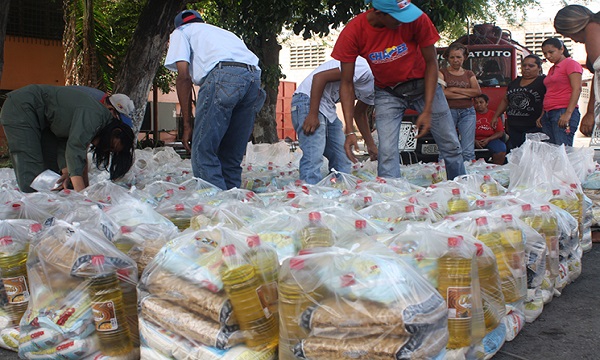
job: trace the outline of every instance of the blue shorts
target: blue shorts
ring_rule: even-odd
[[[494,139],[489,142],[486,147],[493,154],[505,152],[507,151],[507,148],[505,143],[499,139]]]

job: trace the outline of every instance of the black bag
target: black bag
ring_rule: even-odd
[[[387,87],[384,89],[393,95],[402,98],[415,98],[423,95],[425,91],[425,80],[422,78],[418,79],[412,79],[398,84],[393,87]]]

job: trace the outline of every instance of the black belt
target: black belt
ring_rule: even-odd
[[[217,66],[219,69],[223,67],[239,67],[246,68],[250,71],[254,71],[256,68],[255,66],[239,62],[226,61],[222,61],[217,64]]]

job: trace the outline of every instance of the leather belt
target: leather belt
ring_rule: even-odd
[[[217,64],[217,66],[220,70],[223,67],[239,67],[246,68],[250,71],[254,71],[256,68],[255,66],[239,62],[227,61],[222,61]]]

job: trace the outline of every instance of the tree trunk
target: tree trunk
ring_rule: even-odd
[[[263,81],[266,92],[266,99],[263,107],[257,115],[253,132],[254,143],[275,143],[279,141],[277,132],[276,111],[278,88],[279,83],[278,80],[270,82],[268,79],[265,84]],[[282,47],[277,43],[277,34],[270,34],[268,35],[263,35],[260,43],[262,44],[261,49],[263,56],[262,71],[267,74],[266,78],[269,79],[269,72],[277,71],[279,67],[279,53]]]
[[[4,60],[4,44],[6,35],[6,31],[8,20],[8,16],[10,5],[10,0],[0,0],[0,81],[1,83]]]
[[[97,88],[99,84],[98,77],[98,61],[95,43],[95,37],[94,0],[85,0],[83,10],[83,45],[82,54],[83,60],[81,85]]]
[[[137,110],[134,119],[135,128],[137,133],[143,120],[148,96],[158,67],[162,66],[163,56],[167,47],[169,35],[174,26],[173,20],[179,11],[183,10],[185,5],[190,0],[148,0],[141,14],[131,42],[121,68],[117,76],[114,92],[127,94],[134,103]]]
[[[65,85],[73,85],[78,84],[79,73],[78,70],[78,56],[79,56],[76,45],[77,44],[76,31],[76,13],[74,10],[74,5],[73,0],[63,0],[63,10],[65,26],[62,41],[63,49],[65,49],[65,55],[63,61],[63,68],[65,79]]]

